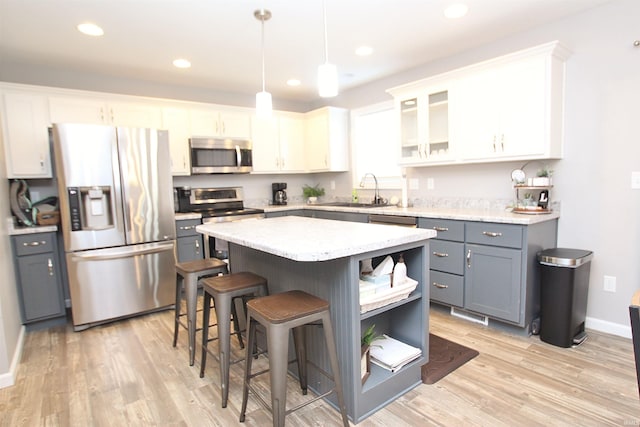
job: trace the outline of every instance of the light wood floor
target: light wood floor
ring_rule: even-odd
[[[172,311],[164,311],[73,333],[70,326],[28,333],[15,386],[0,390],[0,426],[226,426],[243,425],[237,422],[241,400],[241,365],[232,365],[229,405],[225,410],[220,407],[217,363],[210,357],[205,378],[199,378],[199,352],[194,366],[189,368],[187,360],[186,333],[182,329],[177,349],[171,346],[173,326]],[[476,425],[489,426],[640,425],[640,404],[634,366],[632,345],[630,340],[590,331],[588,340],[577,348],[563,349],[541,342],[538,337],[520,337],[455,318],[441,312],[431,310],[431,332],[478,350],[480,355],[434,385],[421,385],[359,424],[361,426]],[[287,418],[287,426],[340,425],[337,411],[321,401],[296,412]],[[266,426],[271,424],[270,414],[250,399],[245,426]],[[296,402],[299,395],[295,382],[290,381],[289,402]],[[268,384],[265,378],[259,382],[267,397]]]

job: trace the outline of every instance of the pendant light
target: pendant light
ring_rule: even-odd
[[[257,20],[261,21],[262,29],[261,51],[262,53],[262,91],[256,94],[256,116],[259,118],[270,118],[272,114],[272,97],[270,93],[265,91],[265,66],[264,33],[264,22],[270,19],[272,15],[270,11],[265,9],[254,10],[254,15]]]
[[[324,33],[325,62],[318,67],[318,81],[319,97],[335,97],[338,93],[338,81],[337,68],[334,64],[330,64],[328,58],[328,43],[327,30],[326,7],[326,2],[323,0],[323,11]]]

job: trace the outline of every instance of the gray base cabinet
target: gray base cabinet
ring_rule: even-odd
[[[438,233],[437,238],[432,240],[430,251],[430,289],[432,301],[521,327],[530,332],[532,321],[539,316],[540,301],[538,267],[536,253],[542,250],[555,247],[557,240],[557,219],[526,225],[420,218],[418,227],[435,229]]]
[[[66,313],[59,258],[57,250],[58,246],[55,232],[47,232],[16,236],[11,238],[15,259],[16,280],[20,302],[20,308],[23,324],[27,324],[59,317],[65,317]]]
[[[195,230],[196,226],[201,224],[201,219],[191,219],[187,220],[176,220],[177,244],[177,258],[178,262],[182,262],[203,259],[205,256],[204,252],[203,235]]]

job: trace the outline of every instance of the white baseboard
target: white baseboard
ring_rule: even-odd
[[[585,322],[585,328],[594,330],[631,339],[632,337],[630,324],[629,326],[602,320],[590,317],[586,317]]]
[[[0,388],[10,387],[14,385],[16,379],[18,366],[21,359],[25,337],[26,327],[22,324],[20,331],[17,344],[16,349],[13,356],[12,361],[9,372],[0,374]]]

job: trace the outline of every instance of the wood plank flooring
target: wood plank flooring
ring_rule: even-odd
[[[229,404],[226,409],[221,409],[218,366],[214,359],[209,358],[205,378],[199,378],[199,351],[193,368],[188,365],[187,334],[182,330],[177,348],[172,348],[173,312],[169,310],[75,332],[70,325],[28,333],[15,386],[0,390],[0,426],[266,426],[271,424],[271,415],[250,398],[245,424],[237,422],[241,401],[242,364],[232,365]],[[480,355],[434,385],[421,385],[362,422],[358,426],[424,426],[428,425],[457,426],[566,426],[640,425],[640,403],[631,340],[590,331],[586,342],[577,348],[563,349],[541,342],[538,337],[522,337],[452,317],[438,310],[431,310],[431,332],[479,351]],[[323,402],[317,402],[287,417],[287,426],[325,426],[340,425],[340,418],[334,409]],[[288,392],[288,407],[303,400],[294,381],[290,380]],[[257,380],[268,399],[268,379],[264,376]],[[236,340],[232,339],[237,355],[241,356]]]

